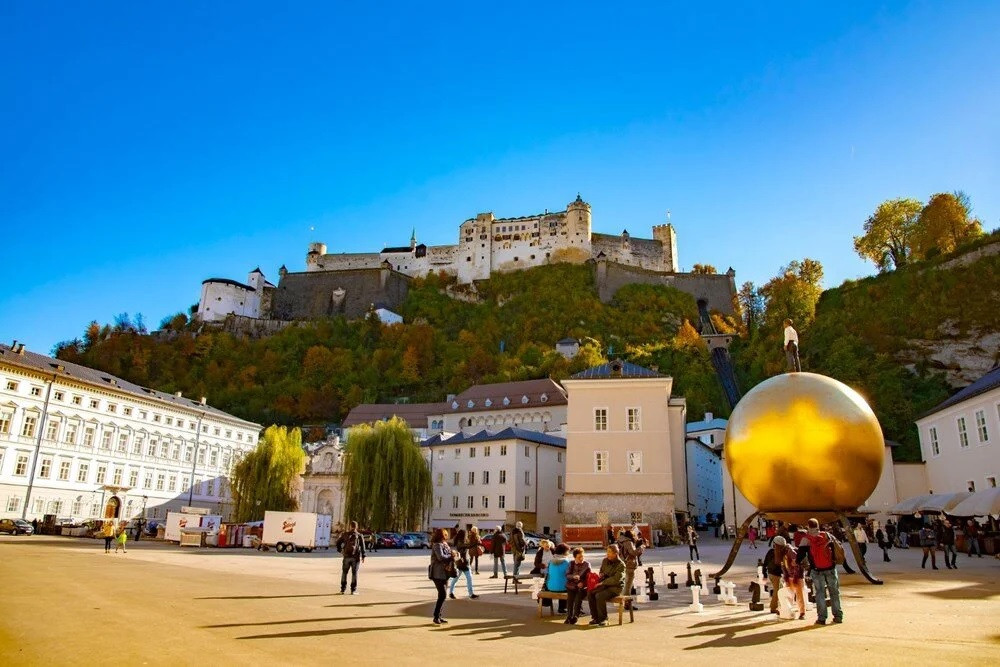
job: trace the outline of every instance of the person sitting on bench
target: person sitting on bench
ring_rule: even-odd
[[[607,556],[602,562],[599,572],[600,581],[589,594],[588,599],[592,617],[590,625],[607,626],[607,602],[612,599],[622,594],[625,582],[625,564],[619,557],[619,550],[618,545],[612,544],[607,547]]]
[[[553,556],[546,569],[544,586],[544,590],[555,592],[567,592],[567,574],[570,564],[567,558],[569,551],[568,545],[564,544],[560,544],[553,549]],[[566,600],[558,600],[558,612],[561,614],[566,612]],[[543,604],[551,605],[552,600],[543,600]]]

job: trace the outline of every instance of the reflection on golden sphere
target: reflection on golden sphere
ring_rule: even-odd
[[[878,419],[862,396],[843,383],[822,375],[801,372],[779,375],[761,383],[744,396],[735,408],[728,422],[725,447],[726,463],[735,484],[747,499],[760,510],[772,516],[802,517],[804,513],[820,510],[855,510],[864,503],[874,490],[880,478],[884,459],[884,442]]]

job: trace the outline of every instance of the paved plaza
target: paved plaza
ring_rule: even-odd
[[[842,576],[845,624],[815,627],[815,611],[804,621],[780,621],[765,612],[749,612],[747,589],[756,560],[766,551],[745,548],[728,578],[738,583],[739,606],[726,608],[711,595],[702,614],[687,612],[691,592],[662,590],[660,600],[642,605],[633,624],[603,628],[565,625],[561,616],[539,618],[529,592],[504,595],[502,580],[490,580],[491,564],[474,580],[480,600],[468,600],[462,584],[445,606],[446,627],[431,624],[434,590],[426,575],[428,552],[384,551],[371,555],[361,571],[360,596],[340,596],[338,553],[282,554],[241,550],[181,548],[154,542],[130,543],[128,554],[104,554],[101,541],[65,538],[0,536],[3,613],[0,617],[0,665],[121,664],[329,664],[342,661],[399,664],[508,661],[513,657],[550,664],[662,663],[717,664],[734,660],[815,662],[820,655],[830,664],[998,664],[1000,655],[1000,560],[960,556],[957,570],[920,570],[920,550],[892,551],[893,563],[882,563],[880,553],[870,554],[874,571],[887,580],[884,586],[870,586],[857,575]],[[683,580],[686,547],[648,550],[645,565],[664,563]],[[723,560],[730,544],[706,538],[702,545],[703,571],[711,571]]]

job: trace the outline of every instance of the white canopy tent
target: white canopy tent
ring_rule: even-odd
[[[1000,514],[1000,488],[991,488],[983,491],[968,494],[966,498],[948,510],[948,514],[960,517],[974,517]]]

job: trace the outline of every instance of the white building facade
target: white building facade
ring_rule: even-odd
[[[261,426],[213,408],[204,402],[145,388],[97,370],[30,352],[15,343],[14,347],[0,344],[0,517],[38,519],[49,513],[59,518],[136,518],[144,511],[147,518],[165,517],[166,511],[186,506],[203,507],[226,517],[232,508],[227,474],[233,461],[256,446]]]
[[[248,274],[247,284],[224,278],[210,278],[203,281],[196,319],[205,322],[216,322],[225,320],[228,315],[233,314],[253,318],[260,318],[270,307],[270,296],[276,286],[266,280],[259,267]]]
[[[433,497],[429,520],[429,528],[451,528],[457,524],[467,529],[475,524],[481,531],[522,521],[526,530],[553,533],[561,526],[565,480],[565,439],[552,435],[508,426],[500,431],[483,431],[471,435],[459,433],[449,437],[436,436],[422,443],[432,479]]]
[[[929,490],[936,494],[966,491],[980,491],[996,487],[1000,472],[1000,451],[996,442],[1000,435],[1000,365],[940,404],[916,421]]]

